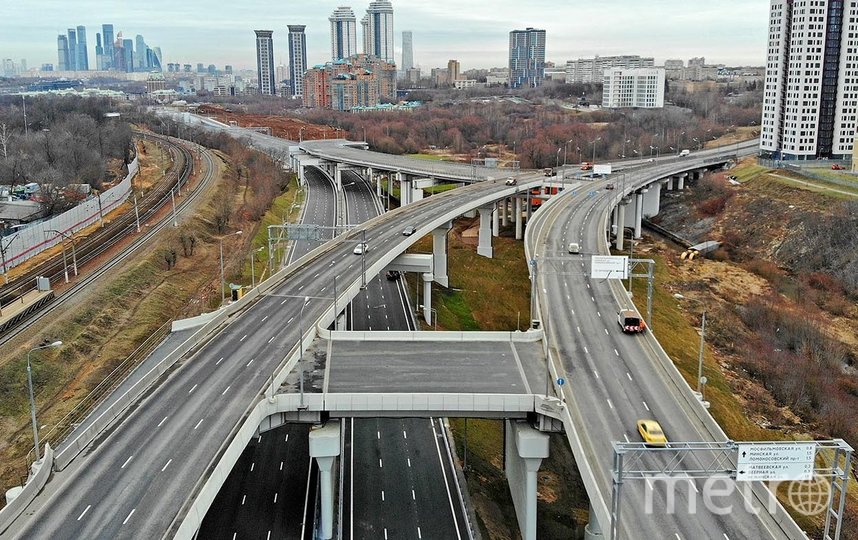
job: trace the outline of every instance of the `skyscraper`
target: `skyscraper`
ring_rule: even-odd
[[[100,71],[104,69],[104,49],[102,45],[102,38],[101,33],[96,33],[96,46],[95,50],[96,56],[96,69]]]
[[[447,71],[448,81],[450,85],[454,85],[455,81],[459,80],[460,76],[460,70],[461,68],[459,60],[450,59],[448,63]]]
[[[341,6],[336,9],[329,19],[331,26],[331,52],[332,60],[335,61],[348,58],[358,53],[357,46],[357,26],[355,14],[350,7]]]
[[[394,52],[394,32],[393,7],[390,0],[373,0],[367,9],[369,38],[368,42],[370,49],[367,53],[375,56],[389,63],[395,63]]]
[[[515,30],[510,32],[509,51],[509,67],[510,71],[509,88],[535,88],[541,86],[544,80],[545,64],[545,53],[546,31],[530,28],[525,30]]]
[[[77,69],[81,71],[85,71],[89,69],[86,35],[86,30],[84,26],[77,26],[77,46],[76,50],[77,54]]]
[[[72,28],[67,30],[68,52],[68,59],[67,66],[69,71],[75,71],[78,69],[77,62],[78,58],[77,49],[77,37],[76,30]]]
[[[402,31],[402,64],[399,68],[405,73],[414,68],[413,51],[413,33],[410,31]]]
[[[289,35],[288,34],[289,53],[290,75],[290,87],[292,97],[303,97],[304,87],[304,74],[307,69],[306,42],[305,25],[288,25]]]
[[[148,47],[145,42],[143,36],[138,34],[135,38],[135,53],[134,57],[135,71],[146,71],[149,66],[147,62],[147,51]]]
[[[257,59],[259,88],[260,94],[267,95],[276,95],[276,85],[274,67],[273,38],[273,31],[269,30],[255,30],[256,38]]]
[[[112,24],[102,24],[102,33],[104,52],[104,69],[110,69],[114,67],[114,56],[115,52],[114,41],[114,29]]]
[[[134,41],[130,39],[123,39],[122,42],[124,63],[125,71],[129,73],[135,71],[136,66],[135,64]]]
[[[858,0],[821,0],[813,2],[786,0],[770,0],[769,33],[760,144],[761,150],[772,153],[775,158],[787,160],[800,160],[820,158],[840,158],[852,155],[857,124],[855,119],[858,112],[858,63],[853,62],[853,54],[858,45],[858,38],[853,31],[854,21],[858,16]]]
[[[371,40],[371,33],[369,27],[369,14],[367,13],[362,18],[360,23],[362,32],[362,52],[367,55],[371,54],[372,47]]]
[[[60,34],[57,39],[58,55],[58,71],[65,71],[69,70],[69,49],[67,36]]]

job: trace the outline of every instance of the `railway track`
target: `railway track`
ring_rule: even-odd
[[[120,253],[93,271],[74,282],[70,288],[0,336],[1,346],[71,299],[79,292],[124,261],[144,245],[161,230],[173,224],[172,214],[168,214],[157,223],[151,225],[146,232],[137,238]],[[142,199],[138,201],[139,221],[143,224],[166,206],[172,204],[171,191],[186,184],[193,168],[193,154],[188,148],[167,137],[145,133],[137,133],[140,138],[156,141],[168,147],[173,159],[173,165],[166,175],[166,181],[162,182]],[[123,214],[76,245],[78,267],[84,266],[102,255],[132,234],[136,234],[136,216],[132,210]],[[4,303],[23,294],[32,288],[37,276],[49,277],[52,284],[64,279],[64,266],[60,255],[35,267],[0,290],[0,296]],[[214,176],[214,160],[209,152],[201,152],[201,158],[206,164],[206,172],[196,188],[176,203],[177,216],[200,195]]]

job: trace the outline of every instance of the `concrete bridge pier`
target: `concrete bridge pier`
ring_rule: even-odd
[[[514,198],[515,226],[515,236],[516,240],[523,240],[523,231],[522,208],[522,199],[520,196]]]
[[[673,191],[674,189],[674,176],[673,178],[672,176],[667,179],[667,191]]]
[[[405,174],[404,175],[401,171],[396,173],[397,180],[400,185],[400,202],[401,206],[406,206],[411,204],[411,187],[410,182]]]
[[[595,513],[591,505],[589,513],[589,523],[585,527],[584,536],[584,540],[603,540],[604,536],[603,531]]]
[[[618,232],[618,223],[620,211],[619,206],[615,206],[612,212],[612,216],[611,233],[616,235]]]
[[[423,296],[423,317],[427,324],[431,325],[433,321],[432,320],[432,283],[435,279],[432,273],[424,273],[422,275],[424,291]]]
[[[522,540],[537,540],[537,474],[543,459],[549,457],[549,436],[536,430],[525,422],[506,420],[505,441],[505,473],[507,478],[519,523]]]
[[[333,466],[341,451],[340,444],[340,422],[328,422],[327,424],[313,427],[309,435],[309,455],[316,460],[319,470],[320,501],[321,505],[318,538],[325,540],[333,539],[334,509],[334,489]]]
[[[366,170],[366,176],[371,186],[375,183],[376,190],[376,194],[377,198],[381,199],[382,197],[381,182],[379,177],[378,182],[375,182],[373,167],[368,167]]]
[[[644,195],[648,190],[645,188],[635,193],[635,210],[634,233],[634,238],[639,240],[642,236],[642,225],[644,201]]]
[[[660,199],[662,184],[661,182],[656,182],[648,186],[648,190],[644,196],[644,203],[643,218],[649,218],[658,215],[660,211]]]
[[[687,176],[686,172],[677,176],[677,189],[680,191],[684,190],[685,179]]]
[[[336,189],[338,191],[343,191],[342,180],[342,173],[343,167],[341,163],[335,163],[335,170],[334,177]]]
[[[505,228],[508,226],[508,200],[505,196],[498,204],[500,209],[501,226]]]
[[[492,237],[499,237],[500,223],[499,217],[500,209],[500,203],[496,202],[494,206],[494,210],[492,213]]]
[[[625,210],[624,206],[629,203],[629,199],[622,199],[616,208],[617,214],[616,245],[615,246],[616,250],[621,251],[623,250],[624,242],[625,214]]]
[[[491,215],[493,209],[493,205],[485,207],[478,208],[480,218],[480,222],[478,252],[479,255],[489,258],[493,258],[492,238]]]
[[[452,221],[442,225],[433,231],[433,268],[434,280],[445,288],[449,288],[448,267],[447,257],[448,249],[448,234],[452,227]]]

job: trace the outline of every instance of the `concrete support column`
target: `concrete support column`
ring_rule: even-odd
[[[515,202],[514,206],[515,212],[515,235],[516,240],[523,240],[523,231],[522,208],[522,197],[515,197]]]
[[[678,176],[678,184],[677,189],[680,191],[684,190],[685,178],[688,175],[684,174],[682,174]]]
[[[433,274],[429,273],[422,274],[424,291],[423,292],[423,316],[426,323],[430,325],[433,323],[432,316],[432,283],[434,280]]]
[[[649,218],[658,215],[660,211],[660,197],[662,184],[660,182],[655,182],[648,187],[648,191],[645,191],[644,200],[644,207],[643,218]]]
[[[501,224],[504,228],[508,226],[508,198],[504,198],[500,201],[501,217]]]
[[[388,173],[388,197],[392,196],[394,184],[394,178],[392,173]]]
[[[613,208],[612,215],[612,220],[611,233],[617,235],[617,231],[619,215],[620,211],[618,206]]]
[[[674,176],[673,178],[672,176],[667,179],[667,191],[673,191],[674,187]]]
[[[499,237],[500,222],[499,219],[500,206],[499,203],[495,203],[495,208],[492,214],[492,233],[493,237]]]
[[[335,179],[335,183],[337,191],[342,191],[343,188],[342,183],[342,167],[340,163],[335,163],[335,173],[334,175]]]
[[[527,192],[527,200],[525,200],[525,205],[524,212],[527,216],[527,224],[530,225],[530,218],[533,211],[533,202],[529,199],[531,199],[532,191],[528,189]]]
[[[310,456],[316,459],[319,470],[320,499],[321,505],[319,529],[319,538],[326,540],[333,538],[334,511],[334,482],[332,473],[335,458],[340,455],[340,424],[336,422],[330,422],[322,426],[314,427],[309,434],[309,442]]]
[[[480,222],[479,236],[478,255],[493,259],[491,216],[493,208],[492,206],[479,208]]]
[[[433,231],[433,272],[435,281],[447,289],[449,287],[448,268],[447,258],[448,250],[447,238],[449,232],[452,228],[452,222],[448,222]]]
[[[370,186],[375,181],[374,174],[372,167],[368,167],[366,172],[368,181],[370,182]],[[377,198],[381,199],[382,195],[381,184],[380,178],[375,184],[376,188],[376,194]]]
[[[506,420],[505,461],[505,471],[519,523],[521,534],[523,540],[536,540],[537,524],[537,474],[543,459],[549,456],[549,435],[540,432],[531,427],[525,422],[513,422]]]
[[[604,537],[601,526],[593,509],[591,504],[589,514],[589,522],[585,527],[584,540],[602,540]]]
[[[628,203],[626,201],[624,198],[617,207],[617,215],[618,213],[616,236],[616,245],[615,243],[616,250],[621,251],[623,250],[624,240],[625,212],[624,205]]]
[[[644,198],[644,194],[642,190],[635,193],[635,210],[634,233],[634,239],[640,239],[642,235],[643,202]]]

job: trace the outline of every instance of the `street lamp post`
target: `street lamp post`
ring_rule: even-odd
[[[599,137],[590,143],[593,147],[593,158],[592,162],[595,167],[596,155],[596,143],[597,143],[603,139]]]
[[[27,358],[27,369],[28,385],[34,443],[36,462],[40,461],[40,456],[38,430],[38,426],[36,418],[36,408],[34,396],[34,392],[32,378],[32,371],[30,357],[31,353],[35,351],[50,348],[55,348],[59,347],[63,344],[62,341],[57,341],[37,347],[35,347],[28,351]]]
[[[222,305],[226,302],[226,298],[225,289],[226,285],[224,265],[223,248],[223,240],[230,236],[241,235],[243,231],[240,230],[233,233],[224,236],[219,239],[220,270],[221,272]]]
[[[568,149],[570,143],[574,141],[574,139],[571,139],[565,143],[564,148],[564,167],[567,165]]]
[[[263,246],[253,251],[250,254],[251,271],[252,285],[252,289],[256,287],[255,280],[255,254],[261,252],[266,248]]]
[[[705,384],[704,373],[704,356],[705,338],[706,316],[706,311],[704,307],[702,314],[702,322],[701,327],[699,348],[698,363],[698,378],[697,391],[701,396],[701,400],[703,400],[703,389]]]
[[[556,160],[555,169],[558,168],[559,168],[559,156],[562,149],[563,148],[558,148],[556,154]]]

